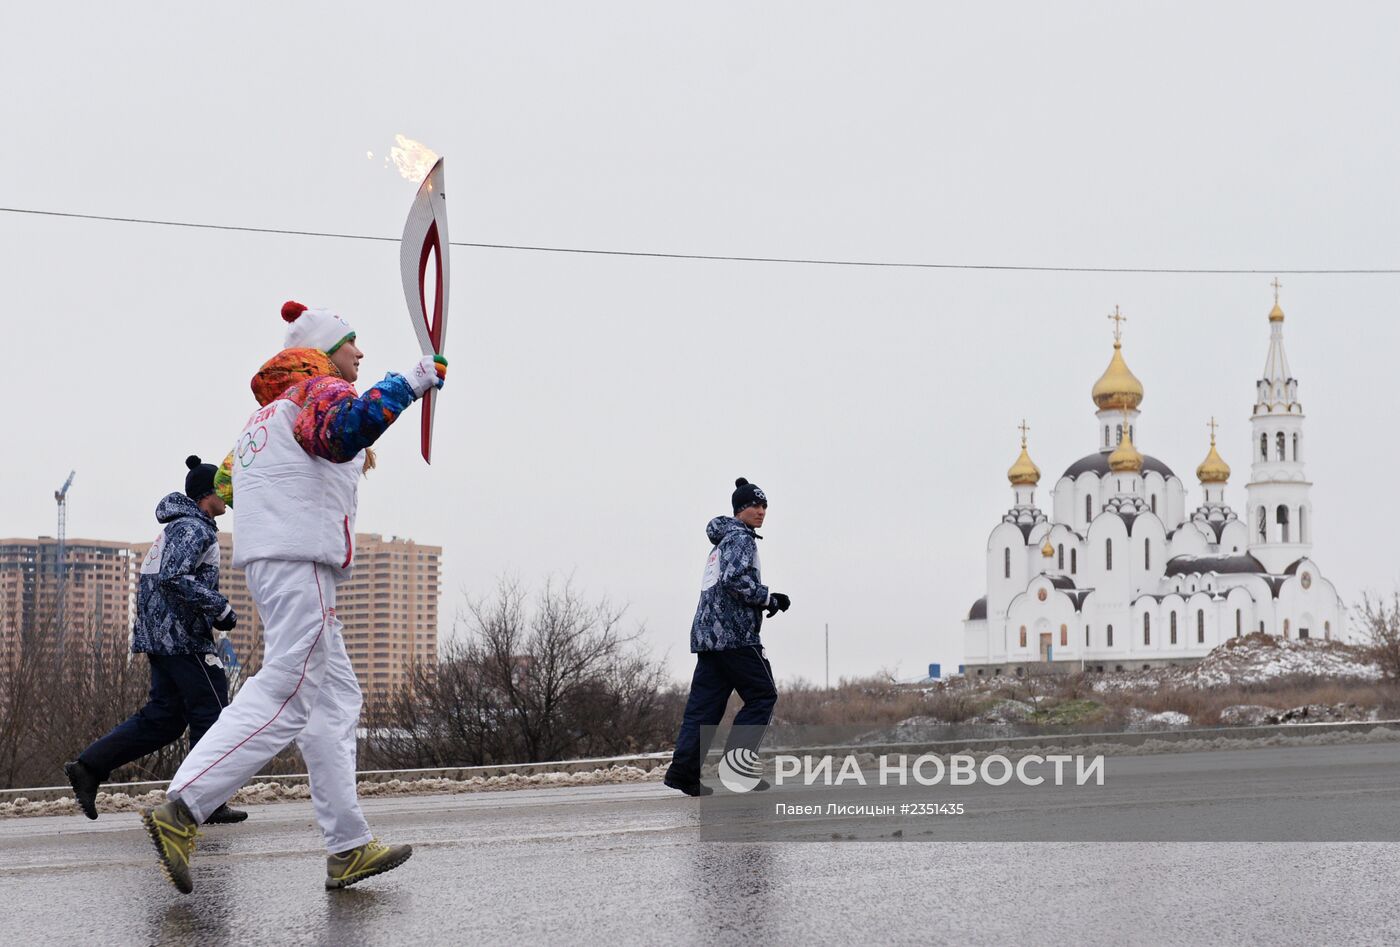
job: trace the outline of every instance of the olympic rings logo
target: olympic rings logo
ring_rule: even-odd
[[[267,444],[268,434],[265,426],[261,426],[251,432],[245,432],[239,443],[236,454],[242,467],[246,470],[256,459],[257,454],[261,452]]]

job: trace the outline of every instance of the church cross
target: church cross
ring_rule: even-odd
[[[1208,423],[1211,433],[1211,443],[1214,447],[1216,439],[1216,432],[1218,425],[1213,415]]]
[[[1023,417],[1020,425],[1018,427],[1021,433],[1022,447],[1025,448],[1027,443],[1027,434],[1030,428]]]
[[[1116,304],[1114,312],[1106,317],[1115,322],[1114,333],[1115,342],[1120,342],[1122,333],[1121,327],[1121,323],[1127,321],[1127,317],[1121,315],[1119,308]]]
[[[1271,284],[1274,290],[1275,304],[1277,305],[1279,301],[1279,291],[1282,285],[1276,276]]]

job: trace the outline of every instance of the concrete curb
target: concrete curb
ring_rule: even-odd
[[[380,782],[434,779],[468,780],[475,777],[487,778],[514,774],[524,776],[563,772],[567,773],[605,769],[615,766],[633,766],[648,771],[669,762],[672,754],[665,752],[614,757],[487,766],[357,771],[358,782]],[[31,801],[47,801],[72,796],[71,786],[56,786],[12,789],[0,789],[0,803],[12,802],[21,797]],[[103,783],[102,791],[109,793],[123,793],[133,796],[167,788],[168,780],[119,783]],[[309,777],[304,774],[254,776],[248,783],[270,783],[290,786],[305,784]]]

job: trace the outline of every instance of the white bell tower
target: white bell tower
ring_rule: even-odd
[[[1284,314],[1278,303],[1279,280],[1274,279],[1275,303],[1269,315],[1271,339],[1263,377],[1259,380],[1251,424],[1251,477],[1247,487],[1246,519],[1250,530],[1250,551],[1270,573],[1282,573],[1288,565],[1311,552],[1313,517],[1304,465],[1307,447],[1303,432],[1304,411],[1298,400],[1298,383],[1290,371],[1283,344]]]

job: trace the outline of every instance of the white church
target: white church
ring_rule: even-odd
[[[1213,419],[1208,453],[1195,472],[1201,488],[1200,505],[1188,512],[1187,486],[1165,462],[1139,451],[1138,419],[1145,391],[1122,357],[1122,317],[1115,309],[1113,352],[1107,369],[1093,386],[1096,450],[1071,464],[1054,484],[1048,510],[1038,508],[1035,495],[1042,474],[1029,455],[1024,421],[1020,455],[1007,473],[1016,501],[989,535],[986,550],[986,595],[974,602],[964,622],[966,675],[1023,674],[1028,667],[1109,672],[1196,661],[1227,639],[1258,631],[1282,637],[1346,640],[1344,604],[1311,557],[1313,513],[1304,463],[1307,451],[1303,410],[1284,350],[1284,319],[1275,284],[1275,304],[1269,315],[1270,339],[1263,375],[1257,382],[1251,424],[1251,471],[1244,513],[1232,511],[1225,498],[1230,469],[1216,449]]]

